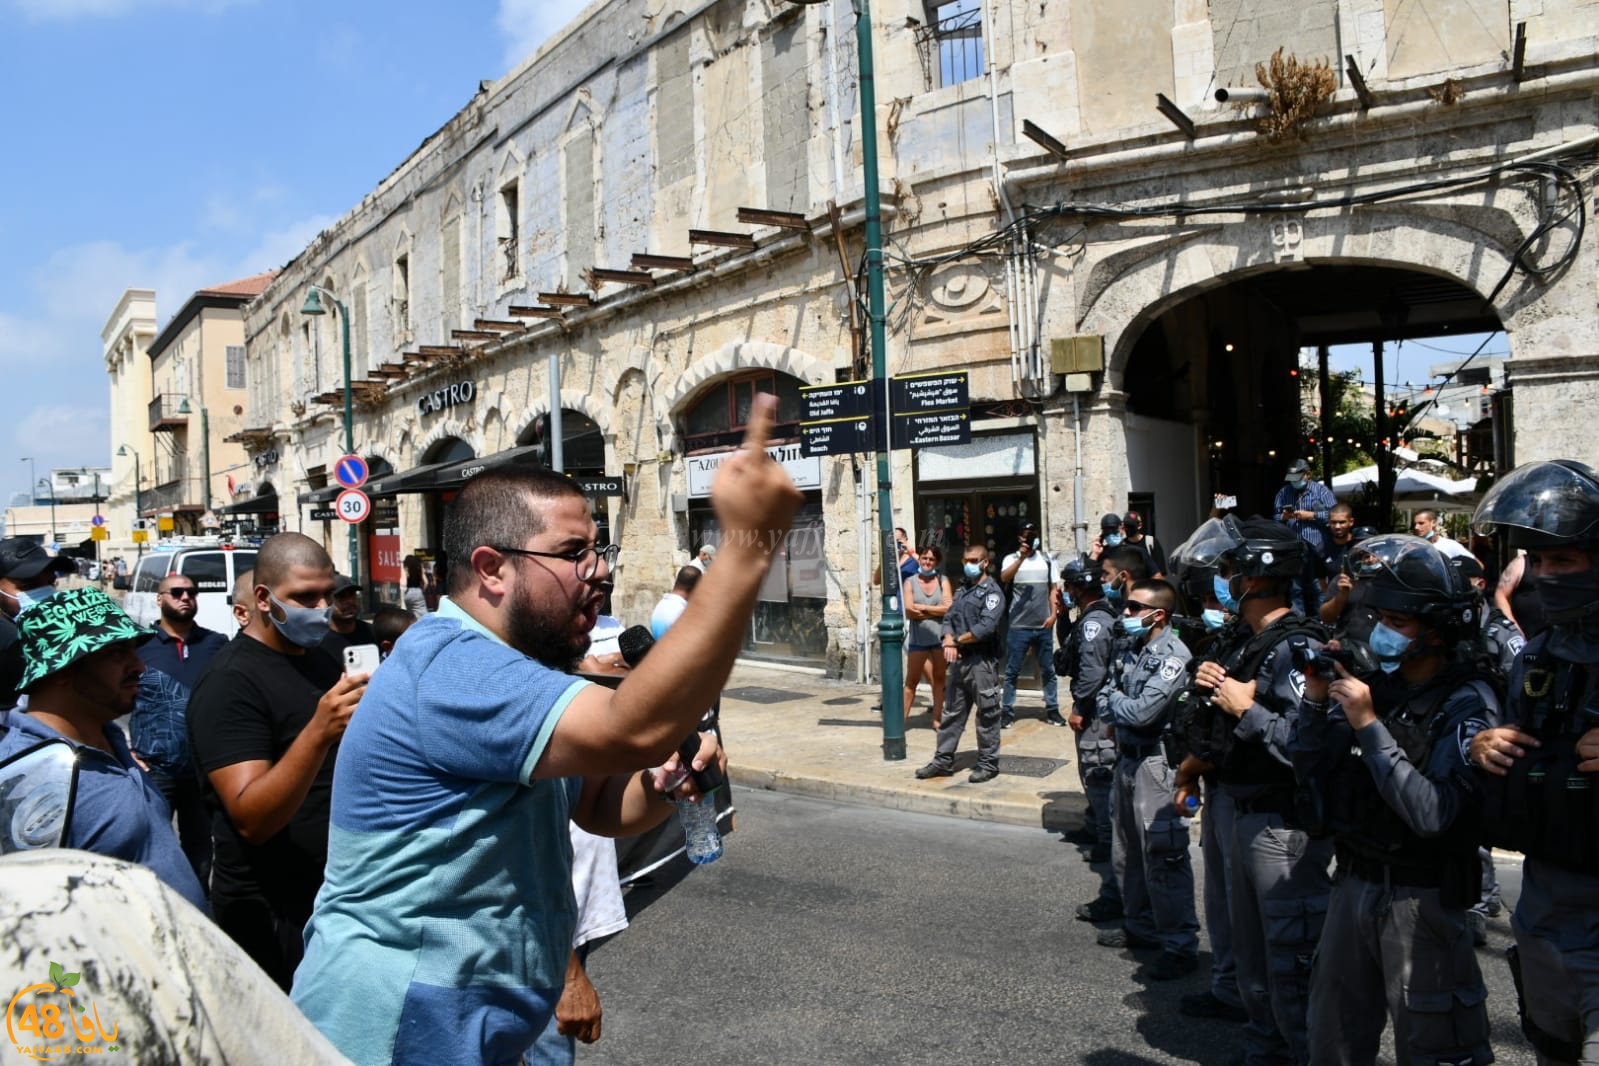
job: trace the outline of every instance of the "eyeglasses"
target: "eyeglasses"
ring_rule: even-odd
[[[554,553],[490,545],[490,549],[503,554],[566,560],[573,564],[576,577],[580,582],[589,582],[598,573],[601,560],[605,563],[607,570],[613,569],[620,552],[620,546],[613,544],[600,548],[590,546],[568,553]]]
[[[165,594],[170,598],[175,599],[194,598],[198,591],[193,587],[170,588]]]
[[[1136,601],[1129,600],[1126,604],[1124,611],[1128,614],[1141,614],[1149,611],[1162,609],[1152,605]]]

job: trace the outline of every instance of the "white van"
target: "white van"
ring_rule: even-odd
[[[237,574],[253,569],[257,553],[255,548],[239,548],[215,542],[215,546],[176,545],[170,548],[160,548],[140,558],[134,571],[123,607],[138,625],[155,626],[160,617],[157,595],[160,582],[171,572],[192,578],[198,591],[197,624],[230,637],[237,632],[229,599]]]

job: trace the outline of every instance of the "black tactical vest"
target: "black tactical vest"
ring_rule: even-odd
[[[1117,624],[1116,610],[1103,599],[1095,601],[1086,607],[1071,631],[1066,641],[1056,653],[1054,665],[1057,674],[1076,680],[1081,662],[1082,630],[1083,625],[1096,611],[1103,614],[1102,624],[1113,627]]]
[[[1593,693],[1595,671],[1558,659],[1547,651],[1547,634],[1541,634],[1529,643],[1521,659],[1520,686],[1509,694],[1511,712],[1506,718],[1521,730],[1539,739],[1542,745],[1516,761],[1507,776],[1480,774],[1483,803],[1483,842],[1549,862],[1576,872],[1599,875],[1599,789],[1595,774],[1578,771],[1577,741],[1587,730],[1599,725],[1599,701]]]
[[[1317,788],[1301,790],[1298,808],[1312,836],[1336,836],[1340,850],[1395,866],[1433,868],[1449,860],[1476,859],[1478,831],[1476,804],[1468,804],[1448,830],[1438,837],[1424,838],[1414,833],[1382,798],[1358,752],[1344,752],[1328,769],[1328,779]],[[1456,666],[1409,694],[1384,684],[1372,688],[1380,720],[1413,766],[1422,770],[1430,760],[1446,721],[1441,711],[1452,696],[1468,685],[1479,682],[1494,692],[1493,677],[1468,666]]]

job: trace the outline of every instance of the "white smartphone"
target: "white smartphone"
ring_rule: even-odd
[[[380,648],[375,644],[349,645],[344,650],[345,675],[362,674],[370,674],[377,669],[380,661]]]

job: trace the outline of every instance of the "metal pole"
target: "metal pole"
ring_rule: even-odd
[[[142,522],[142,479],[139,453],[134,450],[135,466],[135,487],[136,523]],[[136,559],[142,556],[144,546],[142,541],[136,545]]]
[[[56,503],[57,503],[56,494],[52,477],[49,481],[51,508],[51,540],[52,546],[56,544],[57,540]]]
[[[202,426],[202,454],[204,479],[204,506],[207,513],[212,511],[212,473],[209,432],[208,409],[202,404],[201,408]]]
[[[860,93],[866,251],[872,373],[884,391],[885,424],[881,428],[876,455],[876,467],[882,609],[878,628],[881,658],[881,696],[884,760],[901,761],[906,758],[902,652],[904,636],[903,616],[897,604],[900,592],[898,559],[893,540],[891,461],[891,428],[886,417],[891,405],[886,369],[885,305],[871,16],[869,0],[858,0],[856,25]]]
[[[564,474],[564,437],[562,411],[560,396],[561,390],[561,378],[560,357],[559,353],[551,353],[547,359],[549,397],[550,409],[548,423],[549,427],[547,450],[551,470]]]
[[[353,431],[352,360],[349,313],[343,302],[335,297],[334,302],[338,312],[342,329],[342,353],[343,359],[345,454],[355,455]],[[359,545],[357,525],[351,522],[348,526],[348,574],[353,581],[360,583],[359,570]]]

